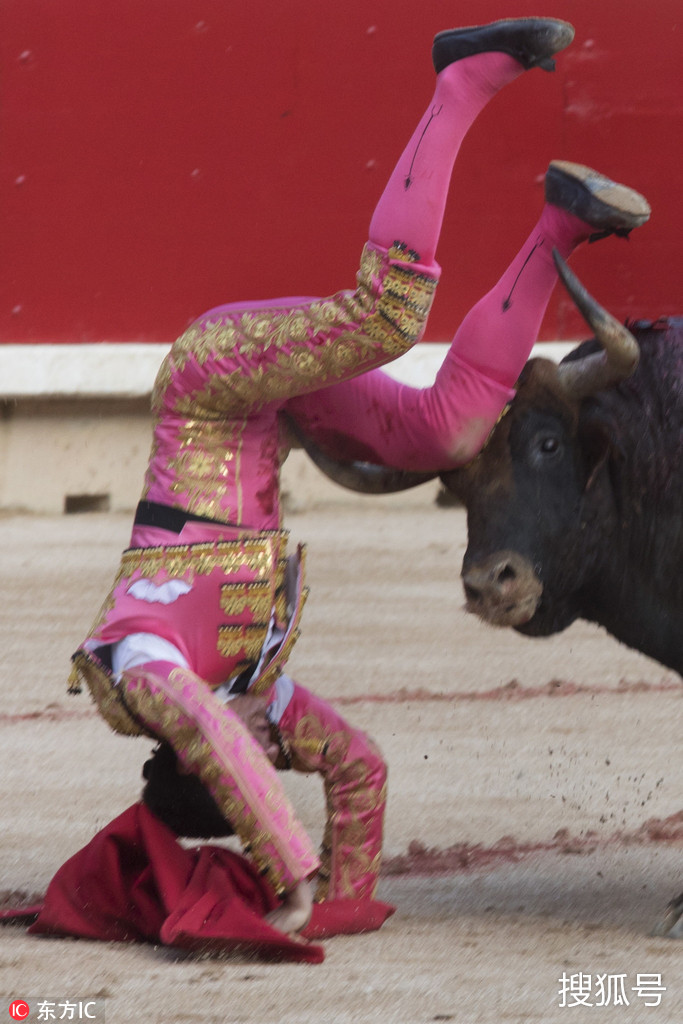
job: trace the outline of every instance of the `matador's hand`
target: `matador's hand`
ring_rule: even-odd
[[[311,917],[313,904],[313,891],[310,883],[304,880],[284,896],[282,904],[266,916],[266,921],[273,927],[287,934],[300,932],[308,923]]]
[[[267,717],[267,710],[268,702],[264,697],[254,696],[248,692],[232,699],[228,705],[241,719],[261,746],[272,763],[276,762],[279,752],[279,746],[274,741],[271,735],[271,727]]]

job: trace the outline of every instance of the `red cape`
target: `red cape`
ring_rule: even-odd
[[[186,850],[174,834],[140,802],[127,809],[62,866],[49,885],[38,919],[29,929],[30,934],[67,935],[109,941],[147,941],[189,950],[228,950],[241,949],[265,958],[320,963],[324,958],[323,948],[306,940],[378,929],[395,908],[375,900],[335,900],[315,905],[312,919],[301,938],[291,938],[272,928],[263,917],[279,904],[276,895],[248,859],[223,847],[204,845]]]

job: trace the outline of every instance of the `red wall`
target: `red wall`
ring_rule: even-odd
[[[207,0],[3,0],[0,10],[1,155],[0,160],[0,342],[170,341],[201,311],[220,302],[293,293],[323,294],[352,285],[367,223],[385,180],[431,94],[430,46],[433,33],[452,24],[537,12],[538,3],[473,0],[461,6],[426,0],[260,3]],[[680,0],[555,0],[548,12],[574,22],[578,36],[552,76],[534,70],[499,95],[467,138],[456,171],[439,257],[445,269],[427,337],[445,341],[471,304],[489,287],[533,225],[542,201],[542,173],[552,157],[587,162],[645,192],[654,207],[651,222],[628,242],[612,239],[584,249],[573,265],[617,316],[683,314],[681,224],[683,105],[681,74],[683,7]],[[583,329],[558,288],[541,337],[572,337]]]

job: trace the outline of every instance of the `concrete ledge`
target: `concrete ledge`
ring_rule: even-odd
[[[109,397],[134,398],[149,396],[160,364],[169,347],[158,344],[104,342],[99,344],[0,345],[0,398],[15,399],[31,397],[74,398]],[[416,386],[428,386],[433,380],[447,350],[447,344],[423,342],[385,368],[390,375]],[[543,343],[534,347],[533,354],[558,359],[572,347],[572,343]]]
[[[8,399],[30,397],[114,397],[133,398],[149,395],[160,364],[168,348],[164,345],[135,343],[103,343],[91,344],[0,345],[0,397]]]

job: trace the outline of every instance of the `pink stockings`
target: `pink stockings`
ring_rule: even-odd
[[[546,203],[536,226],[498,283],[475,305],[458,330],[432,388],[407,388],[378,370],[289,401],[287,407],[304,431],[337,458],[367,460],[405,469],[428,471],[457,467],[478,453],[506,402],[534,344],[557,277],[551,251],[555,246],[565,259],[594,230],[564,210]],[[493,52],[470,57],[451,65],[439,74],[434,98],[398,163],[372,218],[370,241],[389,249],[396,240],[415,252],[423,266],[432,264],[442,223],[452,168],[463,138],[476,117],[496,91],[522,73],[521,65],[507,55]]]
[[[499,89],[523,73],[522,66],[510,56],[495,51],[460,60],[448,66],[438,75],[434,97],[397,164],[380,200],[371,221],[369,236],[370,241],[387,249],[397,240],[419,254],[419,262],[430,265],[434,260],[448,193],[452,169],[463,139],[477,116]]]
[[[339,460],[358,459],[415,471],[438,471],[463,465],[479,452],[505,404],[537,338],[539,327],[557,278],[551,250],[556,247],[564,258],[594,230],[563,210],[546,203],[533,231],[497,284],[471,310],[456,333],[433,385],[424,389],[403,385],[379,369],[288,402],[286,407],[306,434]]]
[[[546,204],[536,226],[500,280],[470,311],[456,333],[449,355],[456,356],[475,369],[506,387],[513,387],[537,337],[548,301],[557,280],[557,272],[551,256],[555,247],[566,260],[578,244],[585,240],[594,229],[558,207]],[[441,373],[448,375],[449,369],[445,363]]]
[[[500,89],[524,72],[521,65],[506,53],[488,52],[453,63],[438,75],[434,97],[397,164],[371,220],[370,240],[388,249],[397,240],[418,253],[420,261],[427,264],[434,260],[445,208],[453,166],[462,141],[477,116]],[[450,354],[506,387],[513,387],[535,340],[557,276],[551,253],[555,245],[566,259],[577,244],[587,238],[591,230],[569,214],[547,205],[535,229],[497,285],[475,306],[458,330]],[[444,385],[452,375],[452,366],[443,368],[440,383]]]

